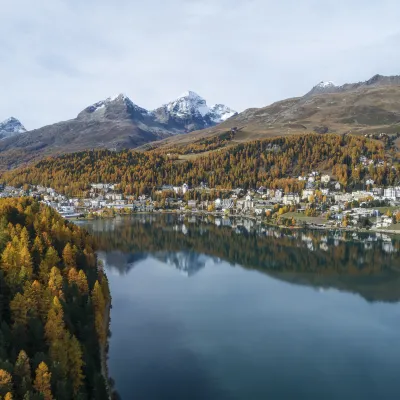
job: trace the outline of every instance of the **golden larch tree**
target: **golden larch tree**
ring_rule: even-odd
[[[36,370],[36,375],[34,383],[34,387],[36,391],[43,395],[44,399],[45,400],[52,400],[53,398],[51,390],[51,374],[48,369],[47,365],[43,362],[41,362]]]

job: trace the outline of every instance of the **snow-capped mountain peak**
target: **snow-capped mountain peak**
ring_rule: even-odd
[[[188,90],[189,91],[186,91],[179,96],[178,99],[185,98],[185,99],[205,101],[201,96],[196,93],[192,91]]]
[[[335,93],[339,91],[341,87],[336,86],[332,81],[321,81],[311,89],[312,90],[305,95],[306,96],[318,95],[320,94]]]
[[[117,120],[134,121],[141,129],[146,130],[151,126],[150,130],[156,135],[163,137],[166,135],[185,133],[210,127],[220,123],[237,113],[235,111],[221,104],[217,104],[209,107],[205,99],[193,91],[187,91],[182,94],[176,99],[152,111],[149,111],[137,105],[126,95],[122,93],[112,96],[97,102],[87,107],[78,115],[78,119],[94,121],[113,121]]]
[[[185,92],[175,100],[165,105],[166,109],[178,117],[185,117],[189,115],[194,115],[199,114],[203,117],[210,112],[209,108],[206,103],[206,100],[193,91]]]
[[[211,126],[224,121],[230,117],[237,114],[235,111],[224,105],[220,104],[216,104],[212,106],[208,106],[206,100],[195,92],[189,90],[180,95],[177,99],[166,104],[162,107],[164,116],[166,115],[175,120],[184,120],[193,125],[195,129],[200,129]],[[160,109],[154,111],[159,111]]]
[[[2,138],[7,137],[13,136],[17,134],[26,132],[25,128],[19,120],[13,117],[11,117],[0,123],[0,135]]]

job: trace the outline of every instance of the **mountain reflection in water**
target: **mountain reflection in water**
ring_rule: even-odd
[[[337,231],[320,231],[286,230],[262,226],[251,220],[205,217],[185,217],[170,214],[166,215],[138,215],[107,220],[95,220],[82,223],[93,235],[101,258],[109,268],[126,275],[139,262],[149,257],[153,257],[175,268],[188,277],[196,276],[206,264],[209,257],[215,262],[221,260],[250,269],[254,269],[278,279],[300,285],[312,286],[320,290],[331,288],[356,293],[369,301],[399,302],[400,298],[400,240],[377,233],[365,234]]]

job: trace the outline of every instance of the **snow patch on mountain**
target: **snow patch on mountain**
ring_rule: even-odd
[[[322,81],[317,85],[315,86],[321,88],[336,87],[336,85],[331,81]]]
[[[136,110],[144,114],[148,114],[149,112],[132,102],[132,101],[129,97],[122,93],[116,95],[108,97],[107,99],[99,101],[87,107],[84,111],[88,113],[94,113],[100,111],[105,111],[106,107],[123,102],[128,107]]]
[[[13,136],[17,134],[26,132],[25,128],[19,120],[13,117],[11,117],[0,123],[0,134],[3,138]]]
[[[217,124],[225,121],[229,118],[237,114],[237,112],[226,106],[222,104],[216,104],[210,108],[211,120],[212,118],[213,122]]]

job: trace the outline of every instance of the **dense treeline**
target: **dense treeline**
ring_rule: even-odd
[[[133,194],[149,193],[154,187],[166,184],[179,185],[185,182],[194,187],[201,182],[207,182],[210,187],[219,187],[228,189],[236,187],[248,188],[261,186],[280,187],[287,191],[300,190],[305,184],[295,179],[299,175],[315,170],[326,171],[334,174],[341,183],[346,186],[359,184],[368,176],[378,184],[387,185],[396,183],[400,175],[400,166],[393,167],[385,163],[378,166],[378,161],[385,161],[385,149],[381,142],[360,137],[347,135],[310,135],[284,137],[241,144],[186,160],[174,160],[158,150],[144,153],[128,150],[117,152],[105,150],[85,151],[43,160],[35,165],[5,173],[2,178],[9,184],[18,186],[26,183],[47,185],[69,195],[84,195],[91,182],[119,182],[124,193]],[[366,169],[360,163],[361,154],[376,162]]]
[[[28,198],[0,200],[0,394],[5,399],[58,399],[108,399],[108,392],[105,378],[104,353],[107,346],[109,295],[107,278],[97,263],[92,241],[88,233],[78,227],[63,220],[55,211]]]

